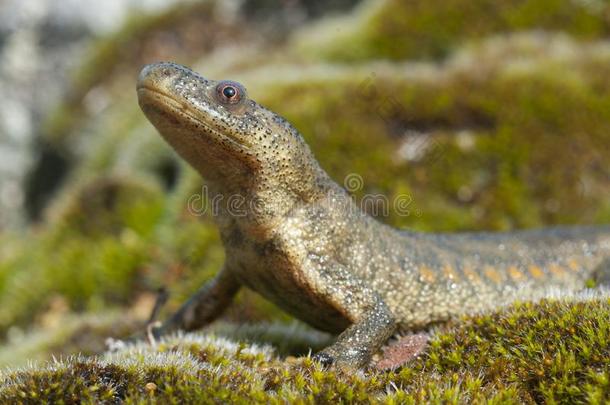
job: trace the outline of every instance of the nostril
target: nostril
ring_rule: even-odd
[[[153,63],[144,66],[141,71],[138,78],[138,87],[144,86],[146,82],[147,83],[153,82],[153,81],[166,78],[171,78],[174,73],[174,69],[166,63]]]

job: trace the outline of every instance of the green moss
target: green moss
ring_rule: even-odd
[[[168,338],[154,347],[143,344],[120,349],[100,357],[71,359],[22,370],[3,372],[0,401],[14,403],[37,403],[41,401],[121,401],[125,403],[187,403],[201,401],[240,403],[492,403],[602,403],[610,399],[610,354],[607,342],[610,337],[610,300],[604,296],[544,300],[538,304],[521,303],[498,312],[468,318],[436,332],[426,353],[399,370],[386,372],[373,371],[349,373],[322,370],[308,358],[279,358],[267,347],[237,343],[218,337],[193,334]]]
[[[3,281],[0,285],[0,330],[4,331],[11,325],[23,325],[47,309],[53,299],[61,297],[69,308],[77,310],[99,307],[105,303],[124,304],[131,301],[145,287],[140,279],[148,259],[148,250],[154,227],[162,211],[163,205],[159,190],[152,186],[135,180],[106,178],[96,180],[66,194],[65,201],[55,208],[54,228],[39,235],[31,234],[27,241],[13,247],[12,254],[4,259],[0,268]]]
[[[61,303],[56,299],[55,308],[44,315],[43,326],[37,327],[25,334],[14,329],[10,332],[7,340],[0,348],[0,367],[12,367],[23,366],[34,361],[48,361],[54,358],[65,358],[71,355],[79,354],[84,355],[96,355],[107,351],[106,341],[109,337],[118,338],[126,338],[137,331],[143,330],[143,322],[135,317],[132,312],[120,311],[97,313],[89,313],[81,315],[77,315],[66,312],[66,308],[60,308]]]
[[[427,359],[422,364],[422,369],[429,367],[445,375],[468,373],[470,375],[484,375],[480,382],[495,384],[497,388],[515,387],[524,401],[547,402],[585,402],[605,391],[604,375],[608,378],[608,362],[610,352],[605,342],[610,332],[609,299],[597,301],[586,301],[567,304],[556,301],[544,301],[538,305],[530,303],[517,304],[508,311],[474,318],[468,321],[467,326],[459,326],[450,333],[439,334],[432,344]]]
[[[499,3],[492,0],[463,0],[439,1],[419,0],[415,1],[385,0],[380,2],[366,1],[355,14],[326,22],[315,30],[308,29],[297,40],[297,46],[316,56],[332,60],[353,61],[372,59],[382,59],[445,58],[458,45],[466,41],[480,39],[493,34],[535,29],[540,30],[567,32],[576,38],[587,40],[603,38],[610,32],[610,26],[607,19],[608,5],[603,2],[571,2],[559,0],[512,0]],[[319,40],[311,41],[312,35]]]
[[[75,186],[70,190],[66,190],[62,201],[56,203],[51,213],[58,237],[64,232],[76,232],[84,236],[93,238],[97,236],[118,235],[127,230],[145,238],[150,236],[162,212],[164,202],[160,189],[154,184],[138,179],[126,177],[101,177],[79,186]]]

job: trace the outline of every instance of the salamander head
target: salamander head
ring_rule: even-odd
[[[235,191],[264,187],[301,194],[306,190],[316,186],[316,178],[321,170],[301,136],[287,121],[248,98],[245,88],[241,84],[230,81],[216,81],[207,79],[187,68],[173,63],[156,63],[144,67],[139,77],[137,87],[139,103],[146,116],[175,150],[208,180]]]

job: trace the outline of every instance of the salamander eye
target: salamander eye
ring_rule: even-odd
[[[243,88],[240,84],[234,82],[226,81],[218,84],[216,90],[219,101],[224,104],[235,104],[240,102],[245,96],[245,92]]]

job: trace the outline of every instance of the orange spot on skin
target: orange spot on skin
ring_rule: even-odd
[[[510,266],[508,269],[508,272],[511,277],[514,281],[521,281],[524,279],[524,275],[518,268],[514,266]]]
[[[481,281],[478,273],[471,267],[467,265],[464,265],[463,270],[462,270],[464,274],[471,282],[475,282],[478,283]]]
[[[497,284],[501,283],[503,280],[501,274],[493,268],[488,266],[487,266],[484,271],[485,275],[492,281]]]
[[[443,273],[445,276],[447,278],[451,280],[455,280],[459,278],[458,274],[457,274],[452,266],[448,264],[446,264],[443,268]]]
[[[421,277],[425,282],[430,283],[434,283],[436,280],[436,276],[434,272],[430,268],[423,266],[419,268],[419,272]]]
[[[557,264],[553,263],[548,266],[549,271],[555,276],[560,277],[561,277],[565,275],[563,268]]]
[[[576,272],[580,271],[581,267],[576,260],[572,259],[571,258],[568,262],[568,266],[572,271]]]
[[[544,277],[544,273],[540,267],[534,265],[530,265],[528,269],[531,276],[537,279],[540,279]]]

